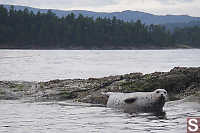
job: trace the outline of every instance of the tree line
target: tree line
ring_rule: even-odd
[[[16,11],[12,5],[9,10],[2,6],[0,6],[0,48],[13,48],[44,49],[60,49],[83,48],[89,49],[96,48],[106,49],[111,48],[127,48],[129,47],[140,48],[159,47],[157,48],[168,47],[174,47],[178,44],[183,44],[198,47],[200,46],[200,40],[198,36],[200,35],[200,28],[196,27],[177,29],[172,33],[163,26],[159,25],[145,25],[139,20],[135,22],[126,22],[115,18],[114,16],[112,19],[108,18],[100,18],[94,19],[91,17],[85,17],[82,15],[76,16],[72,13],[63,17],[58,17],[50,10],[46,13],[39,13],[35,14],[27,9],[21,10]]]

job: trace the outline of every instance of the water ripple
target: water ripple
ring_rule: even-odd
[[[181,104],[171,103],[166,108],[167,119],[161,119],[151,114],[138,114],[134,116],[118,111],[111,109],[103,107],[93,107],[88,104],[74,103],[69,102],[29,103],[21,101],[0,101],[0,107],[1,105],[0,114],[0,132],[4,133],[9,132],[21,133],[30,132],[28,133],[45,132],[52,133],[56,132],[60,133],[71,132],[103,132],[107,133],[112,132],[127,132],[125,133],[134,132],[147,132],[155,133],[164,132],[168,133],[173,132],[186,132],[186,118],[190,116],[200,116],[200,112],[194,108],[186,108],[194,103],[188,103],[182,102]]]

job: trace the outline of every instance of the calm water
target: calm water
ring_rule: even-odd
[[[86,133],[90,132],[105,133],[162,133],[182,133],[186,132],[186,118],[189,116],[200,116],[200,105],[197,103],[189,103],[185,102],[177,104],[177,100],[175,103],[167,103],[165,108],[167,115],[167,119],[159,119],[155,116],[147,114],[139,114],[134,117],[125,113],[103,107],[90,107],[90,105],[82,104],[69,103],[65,102],[43,103],[26,103],[22,101],[0,101],[0,132],[3,133],[65,133],[69,132],[76,133]]]
[[[189,116],[200,116],[200,107],[199,103],[191,102],[184,102],[178,101],[167,103],[165,107],[166,115],[167,119],[160,119],[153,115],[147,114],[139,114],[135,116],[104,107],[92,106],[89,104],[82,104],[66,102],[32,103],[16,100],[18,101],[9,101],[0,100],[0,133],[48,133],[85,132],[96,132],[109,133],[113,132],[120,133],[131,133],[135,132],[148,133],[175,133],[173,132],[180,133],[186,132],[186,118]],[[139,72],[148,73],[158,71],[167,71],[176,66],[200,66],[200,50],[192,49],[194,50],[145,50],[139,51],[135,50],[131,51],[61,51],[11,50],[0,50],[0,80],[14,80],[37,81],[44,81],[52,79],[79,78],[98,77],[135,72]]]
[[[54,79],[79,78],[98,77],[102,77],[112,75],[129,73],[134,72],[138,72],[149,73],[157,71],[168,71],[172,68],[178,66],[200,66],[200,50],[194,49],[189,50],[149,50],[109,51],[80,51],[58,50],[53,51],[21,50],[0,50],[0,80],[14,80],[37,81],[44,81]]]

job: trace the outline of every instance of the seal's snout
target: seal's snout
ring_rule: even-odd
[[[162,93],[160,97],[162,101],[166,101],[166,96],[163,94]]]
[[[161,98],[162,98],[166,99],[166,95],[162,94],[161,93]]]
[[[160,99],[162,101],[166,101],[167,99],[167,91],[163,89],[158,89],[154,91]]]

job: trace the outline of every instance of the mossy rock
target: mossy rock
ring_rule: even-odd
[[[23,91],[24,89],[24,84],[16,84],[15,89],[16,87],[15,91],[17,92],[18,91]]]
[[[2,91],[4,90],[0,88],[0,95],[4,95],[5,93],[5,91]]]
[[[76,98],[78,96],[74,93],[68,92],[66,91],[64,91],[58,94],[57,95],[58,99],[63,100]]]

